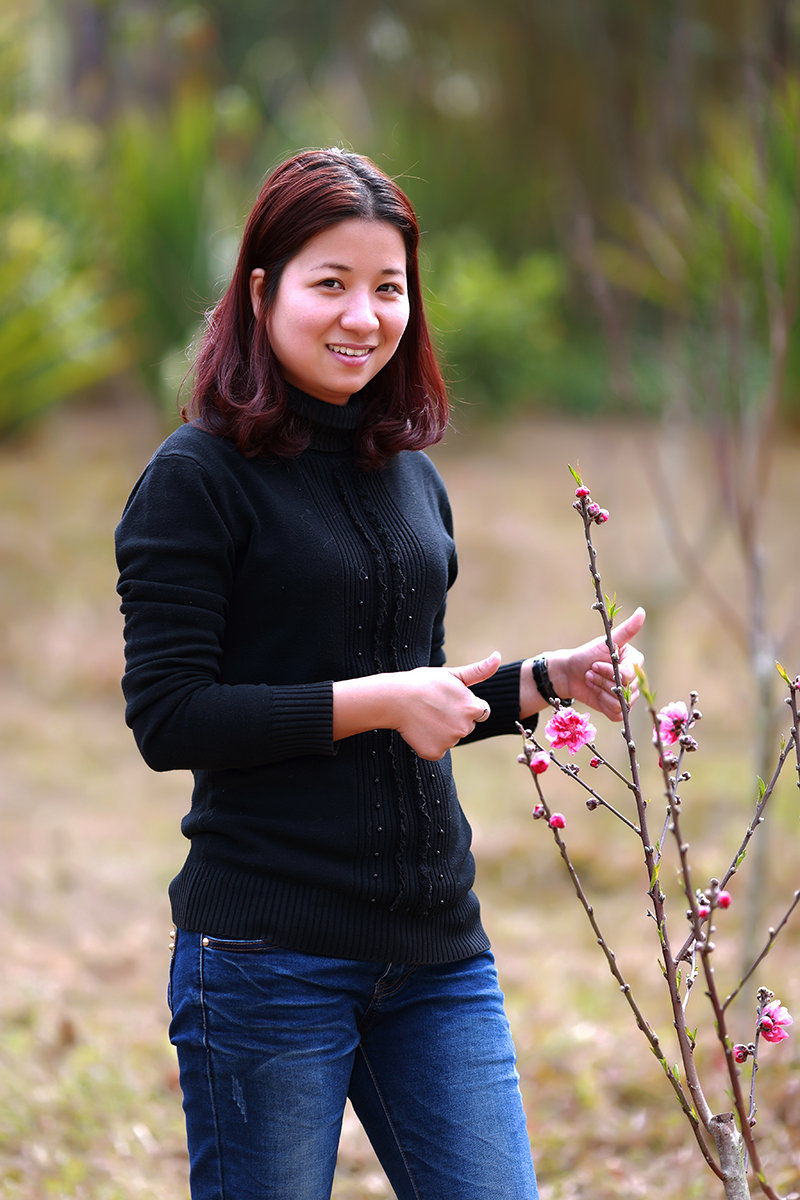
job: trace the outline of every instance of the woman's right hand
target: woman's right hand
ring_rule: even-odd
[[[489,706],[470,690],[473,686],[494,674],[500,665],[501,655],[496,651],[486,658],[460,667],[423,667],[404,672],[390,673],[334,682],[334,739],[338,740],[375,728],[394,728],[421,758],[432,761],[437,760],[473,730],[476,724],[489,716]]]
[[[461,667],[421,668],[399,674],[401,716],[394,726],[419,757],[428,760],[437,760],[473,730],[476,724],[488,718],[490,711],[487,703],[474,695],[470,688],[493,675],[500,665],[501,655],[496,651],[489,657]]]

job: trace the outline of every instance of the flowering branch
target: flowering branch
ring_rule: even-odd
[[[762,1035],[767,1042],[779,1043],[789,1037],[785,1028],[793,1023],[791,1016],[768,988],[759,988],[757,995],[757,1010],[754,1042],[746,1046],[741,1044],[733,1046],[733,1056],[736,1063],[744,1063],[750,1056],[752,1060],[749,1102],[748,1123],[751,1127],[755,1124],[755,1093],[756,1073],[758,1069],[758,1058],[759,1040]]]
[[[596,597],[593,607],[601,616],[614,674],[615,692],[620,701],[623,724],[623,733],[628,753],[633,793],[649,882],[648,893],[651,899],[662,953],[663,972],[667,983],[681,1058],[695,1110],[706,1129],[712,1114],[701,1088],[693,1055],[694,1045],[686,1028],[681,998],[678,962],[672,955],[669,942],[665,904],[666,897],[659,884],[659,858],[649,835],[645,800],[630,718],[630,708],[619,670],[619,652],[613,638],[612,616],[603,591],[592,536],[592,526],[606,523],[609,513],[591,501],[589,490],[570,467],[577,484],[575,506],[583,520],[590,570]],[[673,793],[670,800],[670,814],[674,824],[677,811]],[[705,1143],[701,1143],[707,1161],[711,1161]]]
[[[525,762],[531,768],[539,799],[533,810],[533,819],[546,819],[575,890],[611,972],[634,1015],[638,1026],[645,1036],[694,1132],[700,1148],[710,1168],[721,1177],[718,1166],[711,1156],[701,1134],[697,1115],[684,1092],[677,1072],[669,1066],[657,1035],[648,1022],[618,964],[616,956],[598,923],[594,909],[587,897],[576,869],[569,855],[560,831],[565,825],[563,814],[550,812],[538,778],[548,768],[544,761],[551,756],[541,749],[533,739],[530,731],[517,724],[523,738],[523,749],[518,761]]]
[[[768,784],[759,779],[759,796],[755,810],[736,855],[724,875],[704,888],[695,887],[687,839],[683,836],[680,786],[692,779],[683,759],[699,748],[691,730],[702,717],[693,691],[687,704],[678,701],[658,710],[644,674],[639,675],[639,688],[647,702],[666,800],[666,815],[657,845],[649,835],[647,807],[631,724],[631,692],[622,681],[619,652],[612,631],[618,604],[603,593],[592,534],[594,526],[606,524],[610,514],[594,502],[577,472],[570,468],[577,484],[575,506],[583,521],[595,600],[592,606],[600,614],[613,670],[614,690],[620,702],[629,778],[615,768],[595,747],[596,731],[588,716],[557,702],[544,731],[553,748],[548,752],[520,725],[524,747],[518,759],[529,767],[539,796],[532,816],[547,821],[576,893],[610,969],[686,1115],[707,1165],[722,1180],[728,1200],[749,1198],[746,1174],[749,1163],[763,1193],[772,1200],[781,1200],[766,1179],[752,1131],[755,1123],[755,1076],[759,1038],[776,1043],[785,1040],[792,1018],[768,989],[759,989],[755,1040],[747,1046],[732,1041],[727,1028],[728,1007],[766,957],[800,901],[798,890],[777,927],[769,929],[768,941],[734,989],[722,1001],[717,985],[713,963],[715,915],[731,906],[732,897],[726,886],[740,867],[785,765],[793,751],[800,788],[800,727],[797,698],[800,678],[792,680],[778,663],[778,669],[788,688],[793,723]],[[540,779],[552,763],[588,792],[587,809],[605,808],[641,840],[651,908],[660,946],[660,965],[666,984],[685,1085],[677,1068],[668,1065],[660,1040],[642,1011],[602,931],[570,856],[563,834],[566,817],[549,809]],[[735,1113],[715,1114],[705,1097],[694,1055],[697,1032],[687,1029],[686,1012],[690,994],[699,975],[703,977],[726,1067]],[[578,765],[559,762],[553,751],[565,747],[571,756],[587,745],[592,750],[591,767],[605,767],[629,790],[635,809],[633,820],[608,802],[597,789],[580,779]],[[674,842],[690,931],[677,953],[672,951],[666,896],[659,879],[668,836]],[[749,1099],[742,1092],[739,1065],[752,1056],[752,1073]]]

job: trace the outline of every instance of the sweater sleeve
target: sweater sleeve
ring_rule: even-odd
[[[155,770],[251,768],[298,755],[334,755],[332,681],[287,686],[223,682],[224,637],[233,580],[236,548],[229,521],[202,466],[188,455],[163,453],[155,457],[134,488],[116,531],[118,586],[124,620],[126,668],[123,680],[127,720],[146,763]]]

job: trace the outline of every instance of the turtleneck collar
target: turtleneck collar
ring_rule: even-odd
[[[364,404],[362,396],[357,393],[351,397],[346,405],[336,405],[315,398],[286,383],[287,400],[291,409],[309,420],[311,427],[311,448],[326,451],[339,451],[352,448],[356,429],[362,416]]]

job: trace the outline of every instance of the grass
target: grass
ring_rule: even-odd
[[[153,415],[132,399],[57,415],[27,438],[0,447],[0,761],[0,930],[4,952],[0,992],[0,1196],[10,1199],[173,1200],[188,1194],[180,1099],[164,1004],[170,922],[165,887],[184,855],[178,824],[189,794],[184,775],[155,776],[141,763],[121,716],[121,636],[111,544],[112,529],[133,481],[162,435]],[[490,430],[466,421],[434,455],[452,493],[462,569],[449,611],[449,661],[471,661],[497,646],[507,659],[598,634],[567,462],[576,463],[613,519],[598,534],[604,583],[628,612],[640,601],[648,608],[646,648],[650,675],[663,702],[699,690],[705,716],[685,800],[693,854],[704,879],[724,869],[735,851],[755,796],[749,680],[744,658],[696,584],[674,571],[649,478],[658,429],[597,422],[574,425],[530,416]],[[546,829],[528,817],[534,790],[516,762],[517,745],[507,739],[458,751],[462,800],[474,826],[480,892],[514,1026],[543,1200],[608,1200],[658,1194],[664,1200],[720,1195],[600,955]],[[665,1041],[670,1034],[636,846],[603,812],[586,813],[579,796],[550,773],[548,797],[567,814],[569,847],[628,974]],[[787,437],[778,449],[766,529],[772,629],[787,631],[780,655],[791,672],[800,669],[795,526],[784,516],[794,502],[800,445]],[[774,1183],[784,1192],[799,1191],[800,1065],[796,1035],[761,1058],[758,1134]],[[710,530],[703,555],[718,584],[737,602],[743,590],[734,546],[717,524],[707,445],[698,437],[674,449],[676,485],[692,499],[692,528]],[[761,928],[776,922],[797,882],[798,799],[790,778],[763,830],[768,848]],[[390,1193],[358,1126],[348,1112],[334,1193],[336,1200],[388,1200]],[[793,922],[760,976],[790,1006],[800,1010],[799,922]],[[735,983],[747,908],[756,902],[744,864],[725,923],[732,936],[719,939],[718,972]],[[729,1107],[715,1054],[706,1050],[711,1105]],[[743,1041],[751,1037],[751,997],[735,1008]],[[601,726],[601,746],[611,754],[617,730]],[[639,711],[637,741],[645,748],[649,738]]]

